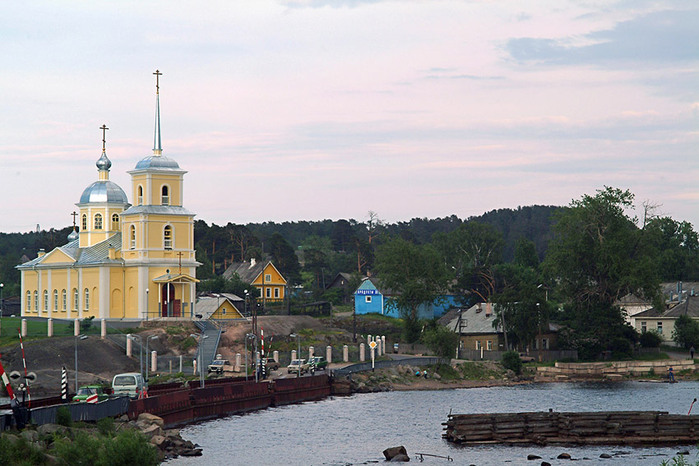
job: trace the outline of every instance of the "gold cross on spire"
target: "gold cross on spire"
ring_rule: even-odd
[[[103,152],[105,152],[106,142],[106,130],[110,129],[109,128],[108,129],[104,123],[100,128],[102,130],[103,134],[103,140],[102,138],[103,146]]]
[[[159,70],[155,70],[157,71],[152,74],[156,75],[156,93],[159,94],[159,76],[163,75],[162,74]]]

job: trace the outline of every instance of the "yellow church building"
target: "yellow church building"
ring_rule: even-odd
[[[103,141],[102,153],[97,162],[98,179],[84,190],[78,203],[79,233],[74,229],[68,237],[68,243],[47,253],[40,251],[37,258],[17,266],[21,273],[22,301],[22,316],[71,319],[93,317],[104,319],[191,318],[196,314],[196,269],[200,264],[196,261],[194,246],[194,214],[184,208],[183,178],[186,171],[181,169],[176,161],[162,154],[160,129],[159,84],[160,71],[156,71],[156,116],[153,154],[141,159],[131,171],[131,194],[134,204],[130,204],[124,190],[109,179],[111,163],[106,153],[106,126],[102,125]]]

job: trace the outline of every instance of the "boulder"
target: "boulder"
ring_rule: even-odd
[[[537,455],[533,454],[530,454],[527,456],[527,460],[532,460],[541,459],[541,457]]]
[[[391,461],[395,456],[399,455],[403,455],[408,456],[407,451],[404,446],[399,446],[397,447],[391,447],[384,450],[383,453],[386,459],[386,460]]]
[[[158,435],[162,436],[163,434],[161,427],[155,424],[153,424],[141,429],[141,431],[144,435],[151,436]]]
[[[393,457],[390,461],[391,462],[409,462],[410,460],[409,456],[402,454],[397,454],[397,455]]]
[[[600,453],[600,458],[608,459],[613,457],[612,456],[612,455],[607,453],[602,453],[601,455]]]
[[[541,466],[551,466],[551,463],[550,463],[546,461],[542,461],[541,464]]]
[[[169,439],[161,435],[155,435],[150,439],[150,443],[161,449],[165,448],[167,443],[169,443]]]
[[[571,459],[571,455],[567,453],[562,453],[557,456],[557,459]]]
[[[155,424],[162,428],[164,427],[164,421],[161,417],[154,415],[150,413],[141,413],[138,417],[137,422],[142,423]]]
[[[37,433],[42,436],[47,435],[51,435],[57,432],[62,432],[66,430],[67,427],[56,424],[52,424],[44,424],[37,427]]]
[[[182,456],[201,456],[202,454],[202,450],[200,449],[192,449],[188,450],[184,450],[179,453]]]
[[[39,441],[38,440],[38,436],[39,438],[37,431],[31,430],[23,430],[20,435],[26,440],[31,443]]]

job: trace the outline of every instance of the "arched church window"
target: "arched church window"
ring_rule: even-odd
[[[76,312],[78,310],[79,302],[79,294],[77,288],[74,288],[73,291],[73,308]]]
[[[169,189],[167,185],[163,185],[161,191],[161,204],[164,205],[168,205],[170,204],[169,199]]]
[[[102,215],[98,213],[94,215],[94,229],[97,230],[101,230],[102,228]]]
[[[48,290],[44,290],[43,295],[43,307],[45,311],[48,311],[49,307],[49,297]]]
[[[84,293],[84,310],[89,310],[90,300],[90,298],[89,289],[85,288]]]
[[[35,290],[34,293],[34,307],[35,311],[39,312],[39,302],[38,291]]]
[[[112,219],[111,224],[112,222],[111,229],[113,231],[115,231],[119,229],[119,215],[115,213],[115,214],[112,215]]]
[[[26,304],[25,302],[26,311],[30,311],[31,309],[31,291],[27,291],[26,294]]]
[[[143,188],[140,184],[137,189],[137,205],[143,205]]]
[[[61,292],[62,311],[64,311],[65,312],[67,308],[67,296],[66,291],[64,288]]]
[[[135,249],[136,247],[136,229],[134,225],[130,225],[130,249]]]
[[[172,226],[168,225],[164,227],[163,235],[164,249],[169,250],[173,249],[172,248]]]
[[[55,288],[53,291],[53,310],[56,311],[58,310],[58,292]]]
[[[82,215],[81,230],[83,231],[87,230],[87,215],[85,214]]]

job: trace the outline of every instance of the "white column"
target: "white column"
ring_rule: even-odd
[[[240,372],[241,370],[242,356],[240,353],[236,353],[235,358],[234,372]]]
[[[279,351],[277,350],[276,349],[273,353],[273,358],[275,362],[279,363]]]
[[[157,372],[157,351],[153,350],[152,352],[151,350],[151,364],[150,366],[151,372]]]
[[[101,339],[106,339],[107,331],[107,323],[106,319],[101,319]]]
[[[76,318],[74,321],[74,336],[76,336],[76,337],[80,335],[80,330],[81,330],[80,326],[80,322],[79,319]]]
[[[131,334],[127,334],[126,337],[126,355],[127,357],[131,357],[132,355],[132,344]]]
[[[54,319],[50,318],[47,321],[47,335],[48,337],[52,337],[53,335],[53,320]]]
[[[21,324],[21,333],[23,337],[26,337],[27,333],[27,321],[26,319],[22,319]]]
[[[332,363],[332,346],[328,345],[327,347],[326,345],[326,359],[330,365],[331,361]]]
[[[366,358],[366,347],[364,343],[361,343],[359,349],[359,356],[360,362],[365,362]]]
[[[296,350],[292,350],[291,353],[291,360],[297,359],[297,352]]]
[[[348,345],[344,345],[343,348],[343,362],[347,363],[348,361],[349,363],[349,349]]]
[[[99,267],[99,302],[97,303],[99,307],[99,315],[95,314],[95,316],[103,319],[110,316],[110,310],[111,290],[109,269],[106,267]]]

